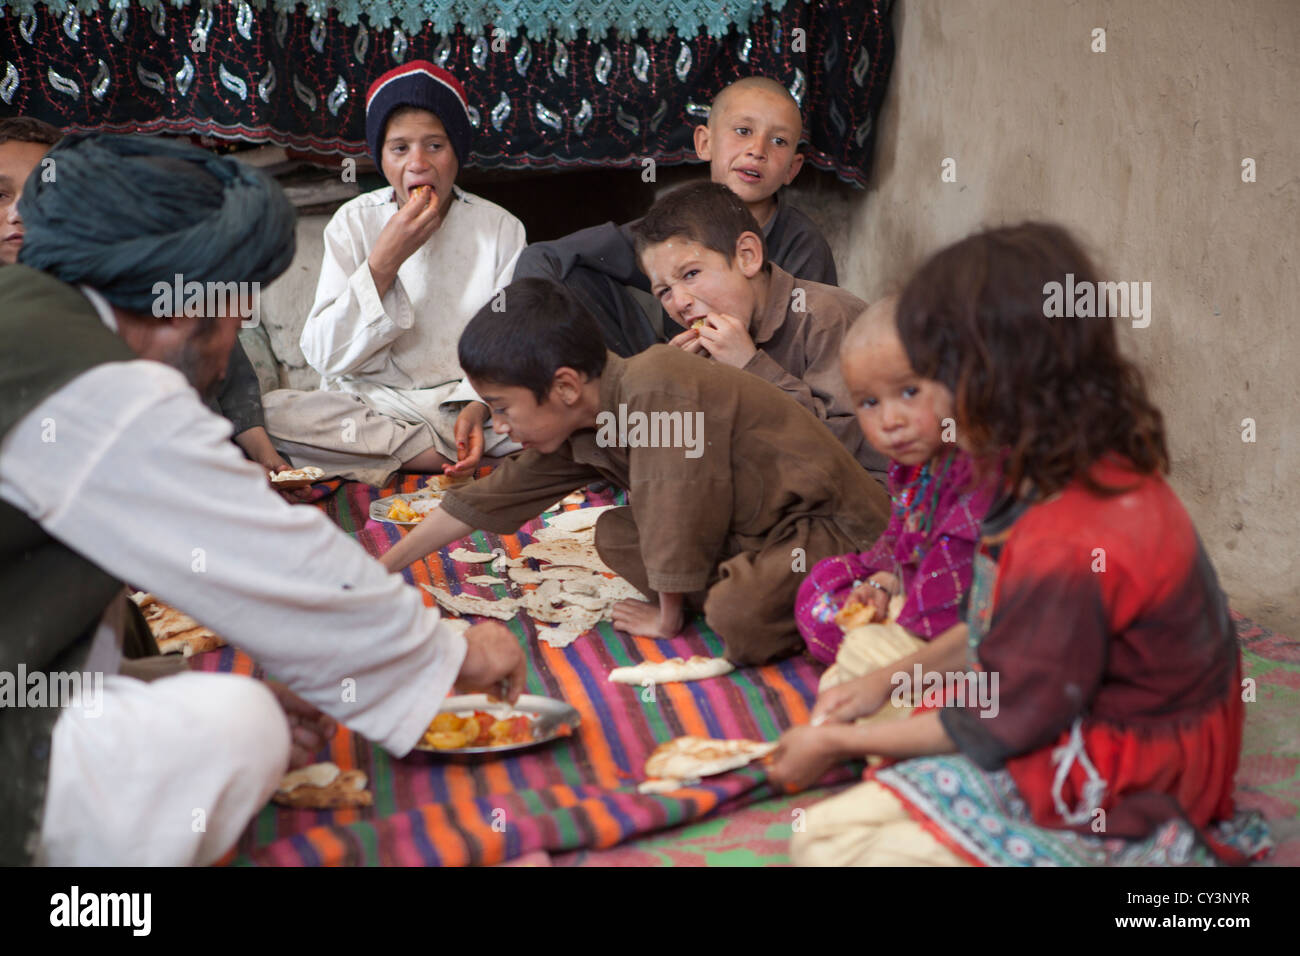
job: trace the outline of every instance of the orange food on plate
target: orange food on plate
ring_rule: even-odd
[[[413,510],[405,500],[398,499],[393,502],[386,517],[392,520],[407,522],[418,522],[422,520],[423,516]]]
[[[449,712],[438,713],[423,737],[423,743],[436,749],[461,749],[471,747],[491,747],[508,746],[531,742],[533,738],[533,718],[528,715],[513,715],[502,719],[484,711],[474,711],[470,716],[462,716]]]

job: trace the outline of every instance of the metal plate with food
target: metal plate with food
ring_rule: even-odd
[[[369,509],[369,518],[374,521],[409,526],[417,525],[425,515],[439,506],[443,493],[431,489],[418,492],[397,494],[378,499],[371,503]]]
[[[580,724],[581,718],[577,710],[565,702],[543,696],[521,695],[515,705],[491,699],[485,694],[452,696],[446,699],[430,727],[413,749],[442,756],[484,756],[507,754],[542,745],[572,734]]]

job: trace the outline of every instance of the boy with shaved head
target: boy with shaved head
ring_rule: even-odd
[[[710,164],[710,180],[727,186],[743,200],[761,228],[769,260],[798,278],[836,286],[837,276],[830,248],[810,218],[786,203],[779,189],[793,181],[804,161],[797,148],[803,131],[799,105],[776,80],[756,76],[741,79],[724,88],[713,100],[708,123],[694,130],[697,156]],[[630,356],[683,330],[654,303],[640,303],[635,292],[650,293],[649,281],[638,262],[633,243],[635,221],[619,226],[609,223],[581,230],[559,240],[532,244],[522,252],[513,274],[516,278],[539,277],[561,282],[577,293],[598,320],[608,348],[621,356]]]

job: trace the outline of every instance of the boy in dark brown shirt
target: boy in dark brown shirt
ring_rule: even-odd
[[[668,343],[759,376],[782,389],[819,418],[859,461],[883,481],[889,461],[866,442],[840,371],[840,347],[849,327],[868,305],[844,289],[794,277],[767,259],[765,240],[750,210],[732,190],[715,183],[696,183],[677,189],[662,197],[632,230],[636,252],[651,284],[651,290],[671,318],[686,329]]]
[[[449,493],[430,515],[382,559],[393,572],[477,529],[509,534],[571,490],[604,478],[629,491],[629,506],[605,512],[596,525],[596,547],[603,561],[657,602],[624,601],[615,610],[614,625],[635,634],[671,637],[685,626],[684,598],[701,603],[706,620],[723,641],[727,658],[738,664],[758,664],[799,648],[792,604],[803,573],[822,557],[865,548],[884,528],[890,506],[885,492],[808,410],[759,377],[662,345],[626,360],[606,351],[597,322],[571,292],[551,281],[525,278],[505,288],[504,313],[484,307],[460,338],[459,359],[474,387],[491,404],[495,429],[521,443],[525,450],[476,483]]]

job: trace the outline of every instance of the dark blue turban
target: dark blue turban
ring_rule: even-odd
[[[27,233],[18,260],[72,284],[89,284],[119,308],[151,315],[157,282],[172,284],[179,273],[184,281],[268,283],[288,268],[295,250],[295,210],[277,183],[257,169],[184,143],[137,135],[72,134],[53,147],[25,184],[18,208]]]

